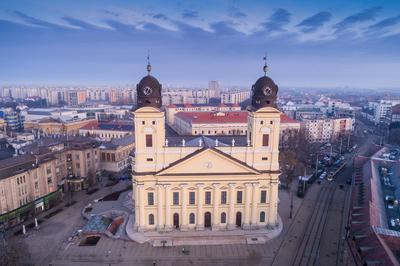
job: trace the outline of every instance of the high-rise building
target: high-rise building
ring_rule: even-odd
[[[208,88],[210,92],[210,96],[214,98],[219,98],[220,96],[220,89],[218,81],[209,81],[208,86]]]

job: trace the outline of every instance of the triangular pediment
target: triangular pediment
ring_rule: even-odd
[[[255,169],[236,159],[214,148],[209,148],[207,149],[199,150],[179,160],[160,171],[156,174],[157,176],[168,175],[203,175],[208,174],[212,175],[231,174],[260,174],[260,172]]]

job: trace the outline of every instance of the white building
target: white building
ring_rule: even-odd
[[[250,98],[250,90],[231,90],[233,91],[229,91],[221,93],[221,103],[228,104],[240,104],[246,100]]]
[[[329,142],[333,141],[341,134],[352,132],[354,129],[354,118],[328,118],[324,119],[308,120],[303,121],[302,125],[305,130],[306,136],[309,142]]]

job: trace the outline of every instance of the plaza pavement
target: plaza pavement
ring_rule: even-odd
[[[118,184],[112,188],[103,188],[94,194],[89,196],[84,193],[74,196],[78,203],[64,210],[42,223],[39,231],[30,230],[28,238],[17,237],[25,247],[26,256],[21,261],[21,265],[135,265],[169,265],[270,265],[285,235],[290,224],[289,214],[290,208],[290,193],[280,189],[279,198],[280,196],[279,212],[284,224],[282,233],[277,237],[263,244],[206,245],[184,246],[190,253],[182,254],[182,247],[153,247],[149,244],[139,244],[132,241],[121,239],[117,240],[102,236],[96,246],[80,246],[68,240],[76,231],[84,225],[86,221],[82,218],[81,213],[82,208],[92,201],[110,193],[124,188],[125,184]],[[294,204],[293,213],[297,212],[302,201],[294,195]]]

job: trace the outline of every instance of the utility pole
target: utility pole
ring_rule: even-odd
[[[347,145],[347,149],[349,149],[350,143],[350,133],[349,131]]]
[[[319,160],[319,155],[317,151],[316,162],[316,167],[315,174],[317,177],[318,172]]]

